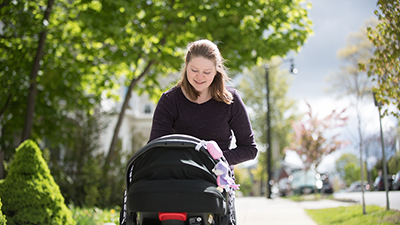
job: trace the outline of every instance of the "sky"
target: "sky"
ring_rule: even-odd
[[[331,74],[339,71],[340,62],[337,57],[337,51],[342,48],[346,47],[346,40],[350,33],[359,31],[365,20],[378,17],[373,13],[377,8],[376,4],[377,0],[311,0],[313,6],[309,13],[309,17],[313,23],[313,30],[314,34],[310,37],[298,53],[290,53],[288,57],[293,58],[295,65],[299,72],[294,76],[288,96],[299,101],[299,111],[304,112],[308,110],[305,101],[309,103],[314,112],[321,116],[327,115],[334,109],[345,109],[350,104],[345,100],[338,100],[333,96],[325,91],[329,84],[325,79]],[[363,106],[364,117],[371,122],[366,125],[364,129],[373,131],[379,128],[379,116],[378,111],[372,103]],[[343,151],[338,152],[326,157],[318,169],[322,172],[334,170],[334,163]],[[286,161],[294,164],[301,165],[300,158],[292,152],[287,154]],[[350,127],[343,130],[343,135],[351,135],[356,131]],[[384,128],[393,125],[393,120],[382,121]]]

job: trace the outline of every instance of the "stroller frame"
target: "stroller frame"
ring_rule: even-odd
[[[230,216],[229,203],[230,194],[225,189],[221,192],[217,187],[217,176],[211,171],[217,162],[208,152],[203,141],[189,135],[173,134],[158,138],[150,142],[140,150],[134,153],[128,162],[125,176],[126,182],[126,186],[123,212],[125,215],[126,225],[145,225],[149,224],[160,225],[176,224],[187,225],[228,225]]]

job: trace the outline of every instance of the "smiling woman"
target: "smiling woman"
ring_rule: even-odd
[[[187,77],[188,81],[199,94],[197,99],[190,99],[193,101],[200,104],[205,102],[211,99],[211,95],[208,91],[208,87],[210,86],[214,79],[216,75],[216,71],[215,66],[212,60],[209,60],[202,57],[196,57],[191,60],[188,64]],[[185,96],[189,98],[188,94],[184,91]]]
[[[164,93],[161,97],[154,112],[150,141],[163,136],[171,134],[184,134],[192,136],[205,141],[215,141],[223,152],[224,155],[232,170],[234,165],[256,158],[257,150],[252,129],[245,106],[239,94],[234,88],[226,86],[229,79],[223,64],[224,60],[216,44],[208,40],[200,40],[189,44],[185,60],[185,66],[182,71],[182,78],[178,85]],[[234,205],[234,189],[229,192],[230,197],[230,224],[236,224]],[[234,134],[236,142],[236,148],[231,148],[231,143],[233,139]]]
[[[189,44],[187,53],[185,59],[185,66],[182,71],[182,78],[178,85],[164,93],[161,97],[155,110],[150,138],[150,141],[162,136],[170,134],[185,134],[193,136],[205,141],[215,140],[224,152],[224,155],[229,163],[233,165],[252,159],[256,156],[257,150],[255,144],[252,128],[243,102],[236,90],[225,85],[229,80],[223,64],[224,60],[216,44],[208,40],[200,40]],[[236,148],[230,149],[232,138],[232,131],[236,138]]]

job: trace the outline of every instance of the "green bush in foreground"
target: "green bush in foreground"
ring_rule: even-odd
[[[343,225],[352,224],[375,225],[379,224],[382,225],[389,225],[400,224],[400,211],[392,210],[388,211],[384,208],[372,205],[366,206],[366,210],[367,214],[364,216],[361,205],[354,205],[356,206],[319,209],[307,209],[306,211],[309,216],[318,224],[328,224]]]
[[[6,225],[7,220],[6,219],[5,214],[4,216],[1,210],[2,206],[1,197],[0,199],[0,225]]]
[[[55,182],[38,146],[32,140],[27,140],[20,145],[17,149],[10,167],[8,175],[4,181],[0,186],[0,197],[3,202],[3,212],[7,217],[7,225],[29,224],[54,225],[66,225],[75,224],[71,212],[64,203],[64,199],[60,192],[59,186]]]

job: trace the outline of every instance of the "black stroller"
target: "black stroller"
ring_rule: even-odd
[[[126,194],[124,207],[125,215],[127,225],[166,225],[170,224],[185,225],[228,225],[230,220],[229,193],[224,189],[217,188],[217,177],[212,170],[217,162],[209,153],[206,149],[204,143],[200,140],[191,136],[185,135],[168,135],[152,141],[133,155],[129,160],[126,172]]]

